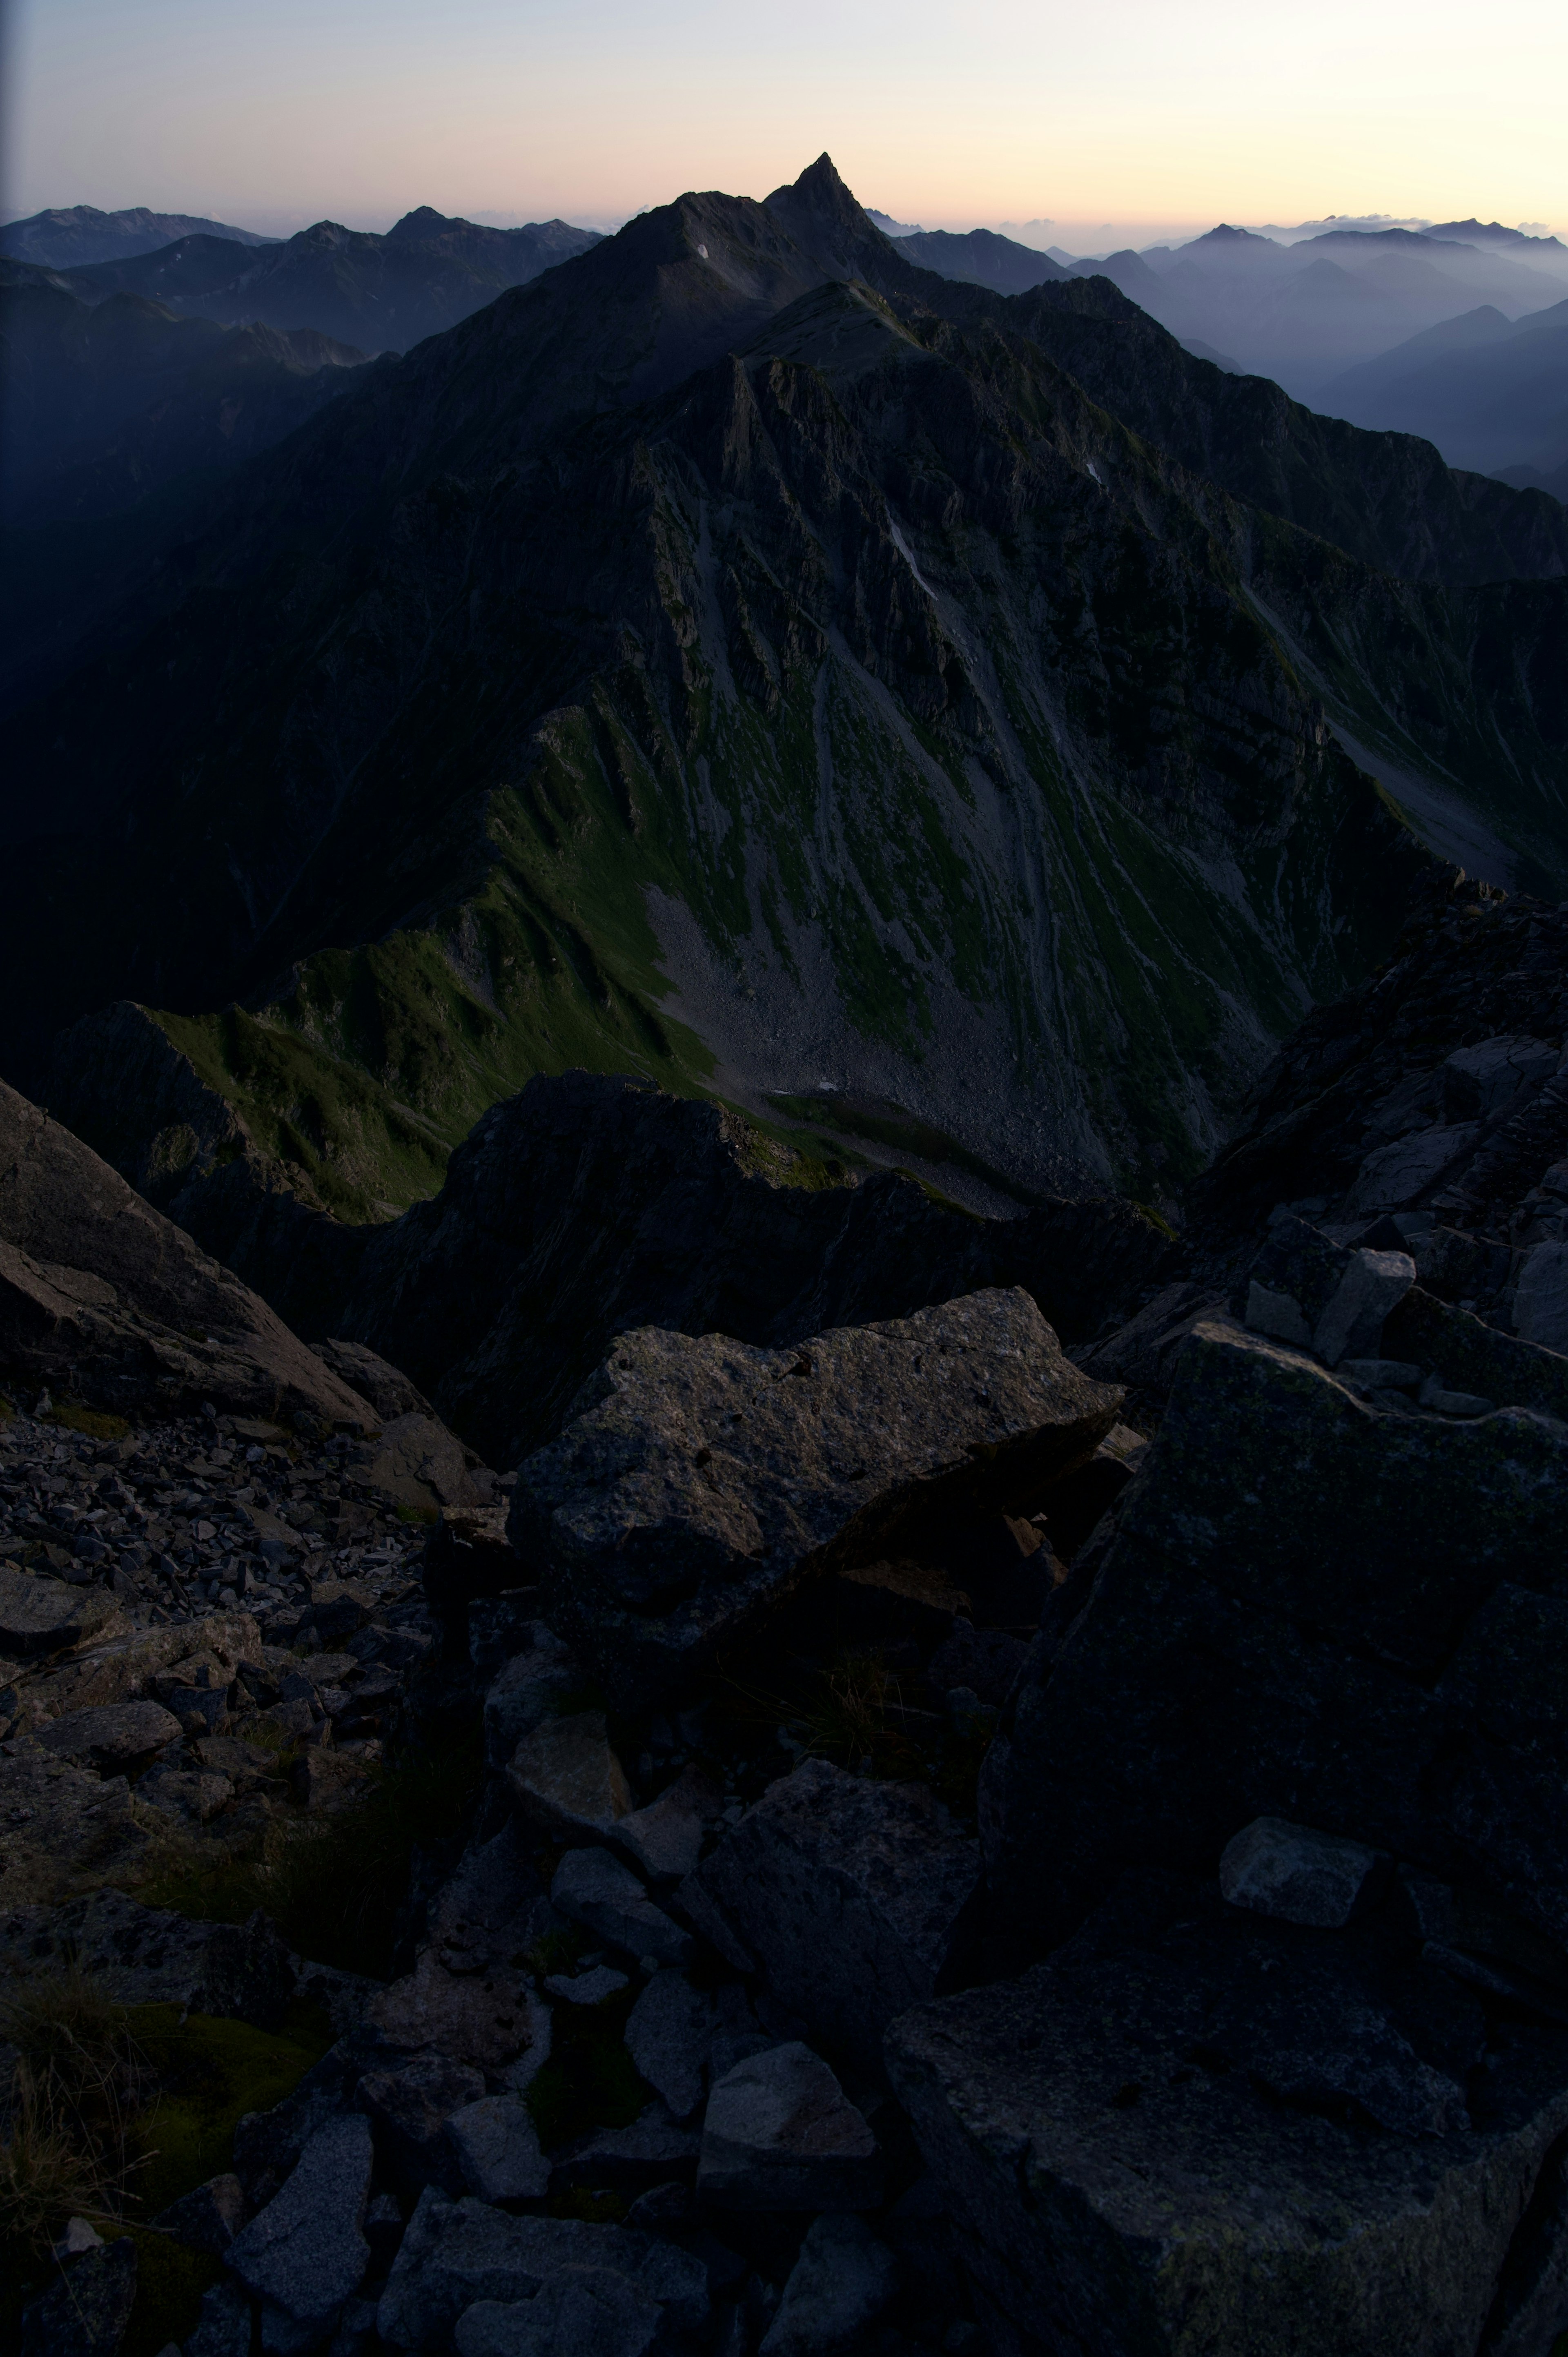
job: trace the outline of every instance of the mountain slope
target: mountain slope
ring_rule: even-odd
[[[48,210],[0,227],[0,253],[45,267],[62,269],[151,253],[177,239],[197,234],[234,242],[245,247],[263,247],[277,242],[260,234],[207,219],[134,208],[108,214],[88,206]]]
[[[1059,280],[1068,274],[1049,256],[988,230],[978,229],[964,234],[941,231],[906,233],[896,240],[901,251],[912,263],[949,278],[990,287],[1005,295],[1024,292],[1039,284]]]
[[[530,1071],[595,1062],[789,1109],[829,1082],[902,1108],[1021,1187],[1111,1178],[1149,1192],[1203,1157],[1274,1039],[1381,953],[1421,855],[1385,799],[1335,746],[1303,667],[1354,622],[1335,691],[1458,748],[1457,794],[1479,794],[1497,767],[1487,736],[1504,719],[1549,797],[1568,753],[1550,681],[1563,651],[1561,584],[1520,582],[1499,615],[1483,593],[1396,583],[1239,500],[1098,405],[1048,349],[1058,328],[1109,364],[1157,338],[1174,440],[1235,429],[1231,380],[1189,358],[1101,281],[1004,299],[918,271],[866,220],[825,160],[767,202],[688,196],[394,362],[243,474],[206,533],[166,561],[98,661],[18,717],[5,1000],[13,1069],[38,1068],[53,1025],[121,996],[153,1002],[215,1096],[240,1107],[298,1189],[366,1217],[412,1199],[478,1111]],[[1338,428],[1368,486],[1384,457],[1383,524],[1438,561],[1424,479],[1377,440]],[[1530,651],[1525,683],[1496,673],[1489,649],[1508,630]],[[1568,858],[1531,803],[1523,857]],[[1300,462],[1301,414],[1280,396],[1285,457]],[[1505,519],[1547,507],[1487,486]],[[1464,502],[1439,518],[1467,563]],[[1195,425],[1175,394],[1184,382],[1208,406]]]
[[[409,213],[384,235],[354,231],[325,221],[256,256],[207,235],[185,237],[158,252],[73,271],[69,283],[87,301],[126,291],[153,297],[188,316],[226,322],[257,320],[284,329],[306,327],[371,350],[402,350],[457,323],[503,293],[596,243],[599,236],[556,221],[501,231],[440,215],[426,206]]]
[[[1419,433],[1434,441],[1451,464],[1489,472],[1507,465],[1528,464],[1549,469],[1568,456],[1568,299],[1509,322],[1496,313],[1471,313],[1441,329],[1412,339],[1332,382],[1320,396],[1330,410],[1360,425]]]

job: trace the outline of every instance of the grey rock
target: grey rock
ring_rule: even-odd
[[[56,1579],[32,1577],[0,1565],[0,1654],[16,1659],[29,1659],[81,1645],[116,1621],[119,1610],[113,1596],[101,1588],[75,1587]]]
[[[184,2343],[184,2357],[251,2357],[254,2330],[254,2308],[241,2286],[228,2279],[208,2288],[202,2295],[199,2322]]]
[[[334,2316],[362,2281],[371,2254],[362,2230],[373,2158],[371,2124],[363,2115],[349,2114],[328,2120],[310,2138],[282,2190],[233,2240],[224,2255],[228,2266],[248,2288],[295,2329],[307,2346],[311,2337],[324,2338]]]
[[[338,1377],[368,1402],[383,1425],[407,1415],[434,1416],[430,1404],[403,1372],[362,1344],[335,1337],[308,1344],[310,1351]]]
[[[1222,1896],[1230,1904],[1286,1921],[1325,1929],[1341,1929],[1374,1899],[1390,1863],[1386,1857],[1361,1845],[1275,1818],[1258,1818],[1230,1841],[1220,1858],[1219,1881]]]
[[[1501,1035],[1454,1052],[1444,1062],[1441,1078],[1444,1117],[1449,1123],[1487,1120],[1508,1105],[1524,1087],[1550,1079],[1558,1069],[1559,1050],[1541,1040]]]
[[[629,1986],[628,1976],[624,1973],[602,1964],[579,1974],[546,1975],[543,1986],[552,1996],[578,2007],[596,2007],[618,1996]]]
[[[446,2122],[446,2133],[469,2191],[483,2201],[498,2202],[541,2198],[549,2190],[551,2169],[540,2147],[537,2131],[528,2108],[513,2095],[486,2095],[454,2113]]]
[[[424,2184],[435,2183],[455,2195],[465,2190],[465,2167],[445,2134],[449,2120],[485,2095],[485,2075],[471,2066],[435,2057],[417,2060],[398,2070],[366,2072],[359,2083],[358,2101],[372,2121],[382,2167],[408,2199],[415,2198]]]
[[[679,1883],[698,1866],[705,1831],[722,1810],[724,1796],[718,1786],[696,1763],[690,1763],[653,1803],[621,1818],[614,1827],[613,1841],[653,1883],[671,1886]]]
[[[815,2219],[808,2229],[777,2313],[760,2344],[759,2357],[844,2357],[864,2345],[862,2338],[887,2307],[898,2287],[898,2266],[893,2252],[875,2236],[859,2215],[828,2213]]]
[[[1290,1294],[1265,1286],[1253,1278],[1249,1285],[1244,1320],[1249,1329],[1257,1331],[1295,1347],[1310,1349],[1313,1332],[1298,1301]]]
[[[637,1999],[627,2023],[625,2041],[637,2070],[677,2119],[687,2119],[702,2102],[705,2072],[715,2026],[715,2007],[710,1995],[693,1988],[684,1974],[677,1970],[661,1970],[652,1975]]]
[[[42,1748],[56,1756],[94,1766],[108,1774],[134,1771],[181,1740],[181,1723],[168,1711],[148,1699],[71,1713],[38,1729],[37,1738]]]
[[[1422,1383],[1418,1396],[1420,1405],[1434,1413],[1455,1417],[1477,1418],[1493,1414],[1497,1404],[1490,1397],[1447,1389],[1434,1378],[1429,1378]]]
[[[549,2057],[551,2038],[549,2007],[536,1995],[521,1965],[486,1964],[477,1969],[469,1953],[459,1955],[460,1970],[446,1969],[438,1948],[429,1947],[419,1958],[414,1972],[386,1988],[369,2006],[366,2018],[384,2046],[412,2053],[431,2050],[452,2061],[504,2076],[515,2092],[526,2084]]]
[[[1417,2054],[1344,1946],[1301,1948],[1298,1935],[1215,1920],[1188,1887],[1137,1937],[1123,1924],[1108,1949],[1085,1934],[1019,1979],[940,2000],[902,2018],[888,2035],[888,2067],[925,2157],[955,2214],[966,2263],[1001,2321],[1003,2347],[1206,2352],[1206,2357],[1277,2357],[1305,2348],[1363,2357],[1393,2349],[1472,2357],[1542,2163],[1568,2119],[1563,2040],[1550,2058],[1518,2048],[1490,2078],[1487,2126],[1472,2127],[1459,2085]],[[1410,2028],[1425,2040],[1438,2033],[1441,2010]],[[1412,1975],[1403,2005],[1419,2015],[1420,1980]]]
[[[698,1878],[766,1969],[769,1989],[825,2040],[878,2070],[883,2033],[895,2015],[939,1992],[958,1964],[971,1933],[980,1879],[979,1845],[961,1833],[927,1786],[853,1777],[824,1760],[811,1760],[772,1786],[720,1843],[699,1870]]]
[[[459,2319],[455,2337],[458,2357],[651,2357],[663,2337],[663,2312],[656,2302],[644,2297],[620,2276],[600,2269],[571,2266],[550,2279],[533,2298],[517,2303],[478,2302]]]
[[[699,2155],[699,2136],[675,2124],[662,2103],[654,2103],[629,2127],[592,2130],[556,2158],[556,2173],[563,2183],[606,2187],[638,2193],[675,2179],[690,2180],[694,2175]]]
[[[235,1787],[227,1776],[216,1773],[156,1765],[137,1780],[136,1802],[191,1824],[205,1824],[234,1799]]]
[[[830,2067],[806,2045],[793,2040],[748,2058],[714,2083],[704,2116],[698,2174],[698,2195],[717,2206],[750,2210],[854,2211],[877,2207],[882,2193],[882,2156],[865,2117],[848,2102]]]
[[[1519,1337],[1561,1353],[1568,1354],[1568,1243],[1549,1240],[1532,1246],[1520,1272],[1515,1295],[1514,1321]]]
[[[380,2303],[378,2320],[381,2339],[396,2348],[420,2349],[443,2343],[461,2316],[479,2301],[507,2304],[532,2300],[549,2281],[569,2268],[605,2269],[663,2308],[672,2325],[687,2331],[701,2330],[711,2312],[706,2271],[701,2261],[671,2244],[642,2232],[572,2221],[511,2215],[469,2198],[449,2203],[432,2188],[420,2198]]]
[[[745,1975],[756,1972],[758,1963],[726,1917],[700,1876],[694,1873],[687,1877],[677,1889],[672,1902],[680,1913],[731,1968]]]
[[[608,1743],[604,1712],[587,1711],[566,1717],[544,1718],[519,1743],[507,1770],[507,1781],[524,1820],[549,1835],[581,1838],[604,1835],[633,1808],[633,1797],[621,1767]]]
[[[1345,1202],[1347,1218],[1404,1210],[1445,1178],[1474,1152],[1481,1135],[1478,1124],[1464,1123],[1419,1130],[1368,1155]]]
[[[406,1413],[387,1423],[370,1449],[369,1461],[360,1471],[364,1485],[392,1502],[427,1512],[439,1507],[482,1506],[487,1502],[483,1491],[472,1480],[464,1447],[446,1426],[429,1413]]]
[[[642,1884],[629,1869],[603,1849],[583,1848],[569,1851],[561,1862],[552,1886],[552,1902],[559,1911],[636,1958],[655,1957],[661,1964],[681,1964],[692,1953],[692,1937],[648,1899]]]
[[[713,1334],[699,1339],[650,1328],[621,1335],[585,1395],[591,1403],[559,1437],[520,1466],[510,1529],[521,1557],[538,1566],[549,1619],[583,1653],[618,1699],[638,1707],[688,1683],[722,1641],[810,1575],[903,1553],[901,1534],[1031,1508],[1049,1481],[1088,1458],[1113,1425],[1121,1394],[1081,1375],[1065,1358],[1031,1297],[1021,1290],[990,1290],[888,1324],[840,1329],[783,1351],[757,1350]]]
[[[1054,1946],[1131,1867],[1162,1866],[1209,1876],[1230,1838],[1260,1815],[1295,1819],[1307,1794],[1316,1825],[1490,1890],[1558,1941],[1568,1937],[1568,1865],[1539,1770],[1487,1737],[1472,1709],[1434,1689],[1498,1588],[1554,1587],[1568,1509],[1568,1432],[1542,1416],[1509,1408],[1473,1425],[1370,1409],[1315,1362],[1238,1329],[1209,1324],[1187,1339],[1164,1423],[1088,1598],[1061,1593],[1063,1620],[1042,1630],[981,1773],[981,1826],[999,1921],[1021,1938]]]
[[[156,2230],[168,2234],[187,2247],[211,2255],[221,2255],[244,2223],[249,2211],[239,2179],[231,2172],[215,2177],[160,2212],[150,2222]]]
[[[1415,1283],[1415,1264],[1404,1252],[1358,1250],[1317,1320],[1313,1336],[1313,1348],[1332,1367],[1346,1356],[1362,1358],[1378,1354],[1386,1320]]]
[[[116,2357],[130,2317],[136,2289],[137,2253],[133,2239],[124,2236],[85,2251],[69,2262],[49,2289],[22,2310],[18,2346],[20,2357]]]
[[[581,1683],[581,1672],[570,1649],[555,1638],[543,1621],[532,1623],[532,1644],[508,1661],[487,1695],[484,1708],[484,1739],[487,1762],[493,1770],[504,1770],[524,1737],[555,1711],[559,1699]]]
[[[368,1404],[313,1356],[268,1306],[145,1200],[71,1132],[0,1082],[0,1163],[7,1176],[0,1204],[0,1363],[32,1381],[72,1389],[121,1412],[145,1410],[159,1415],[209,1400],[228,1412],[267,1418],[304,1411],[326,1422],[362,1428],[376,1421]]]

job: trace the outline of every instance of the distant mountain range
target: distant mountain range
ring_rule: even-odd
[[[598,242],[598,233],[555,221],[503,231],[446,217],[424,206],[404,216],[385,235],[352,231],[327,221],[258,253],[240,251],[227,234],[192,233],[124,259],[87,264],[61,273],[71,291],[89,303],[126,292],[156,300],[184,317],[225,322],[257,321],[284,329],[306,327],[369,351],[403,350],[426,336],[453,326],[510,287],[526,283],[545,269]]]
[[[1568,465],[1568,298],[1511,321],[1493,306],[1478,307],[1423,333],[1336,379],[1323,389],[1321,407],[1361,425],[1419,432],[1435,442],[1452,464],[1487,472],[1525,464],[1548,476]]]
[[[1568,513],[1547,498],[1446,469],[1428,444],[1314,416],[1270,383],[1197,361],[1101,275],[1049,281],[1016,296],[926,271],[870,222],[825,158],[765,201],[687,195],[366,371],[290,436],[170,511],[154,500],[96,529],[86,597],[73,589],[69,533],[8,609],[0,1003],[6,1075],[44,1089],[56,1030],[117,999],[164,1010],[134,1020],[160,1153],[197,1153],[170,1071],[229,1103],[249,1144],[211,1172],[233,1223],[264,1218],[276,1186],[366,1218],[430,1191],[453,1141],[532,1071],[632,1069],[833,1135],[835,1092],[922,1154],[948,1142],[1003,1190],[1115,1180],[1148,1200],[1203,1159],[1298,1013],[1387,954],[1429,843],[1486,874],[1568,896]]]
[[[87,205],[49,210],[0,227],[0,255],[53,270],[117,261],[156,251],[181,238],[195,235],[209,236],[251,247],[262,247],[276,242],[252,231],[202,218],[135,208],[105,213]]]

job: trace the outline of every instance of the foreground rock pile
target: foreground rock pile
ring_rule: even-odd
[[[307,1764],[360,1738],[333,1613],[365,1678],[405,1648],[473,1695],[486,1776],[456,1863],[423,1884],[396,1975],[381,1986],[310,1972],[264,1922],[183,1933],[132,1897],[16,1907],[4,1933],[11,1969],[46,1971],[76,1943],[132,1987],[180,1977],[189,2003],[259,2013],[314,1986],[337,2041],[283,2104],[241,2122],[231,2166],[155,2222],[214,2266],[181,2357],[1548,2357],[1568,2325],[1568,1356],[1535,1324],[1527,1272],[1554,1236],[1568,942],[1530,909],[1461,895],[1356,1005],[1343,1062],[1267,1109],[1208,1211],[1185,1273],[1112,1332],[1062,1350],[1036,1295],[984,1285],[911,1315],[828,1326],[784,1344],[637,1326],[610,1338],[570,1413],[500,1481],[440,1440],[405,1378],[332,1345],[381,1437],[363,1426],[242,1462],[233,1410],[197,1424],[210,1528],[162,1543],[188,1592],[196,1570],[220,1577],[177,1623],[166,1598],[107,1587],[77,1545],[62,1563],[97,1463],[28,1422],[13,1578],[59,1594],[54,1651],[17,1660],[8,1766],[94,1779],[92,1806],[139,1813],[165,1770],[205,1766],[209,1686],[171,1652],[135,1706],[168,1712],[187,1750],[121,1762],[74,1733],[75,1706],[118,1645],[195,1645],[229,1714],[284,1710],[283,1647],[318,1707],[291,1738]],[[104,2352],[125,2327],[128,2263],[113,2242],[62,2253],[63,2280],[32,2316],[28,2357],[72,2357],[57,2293],[109,2316]],[[439,1515],[418,1566],[342,1527],[381,1480],[424,1480]],[[146,1515],[171,1518],[171,1426],[145,1441]],[[275,1566],[241,1518],[259,1510],[293,1533],[295,1560]],[[1461,1291],[1442,1229],[1494,1257]],[[88,1603],[144,1623],[110,1636]]]

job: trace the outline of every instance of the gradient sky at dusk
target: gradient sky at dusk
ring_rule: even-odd
[[[284,233],[323,216],[379,229],[415,203],[495,221],[561,216],[607,226],[693,186],[761,196],[827,148],[861,199],[929,227],[1048,220],[1037,236],[1083,252],[1230,221],[1291,222],[1327,212],[1491,218],[1568,230],[1568,8],[1562,0],[1526,0],[1490,22],[1453,0],[1404,0],[1380,9],[1334,0],[1300,13],[1224,0],[1102,0],[1093,8],[1039,0],[799,0],[767,12],[689,0],[664,6],[526,0],[13,0],[7,16],[5,217],[55,204],[153,205]]]

